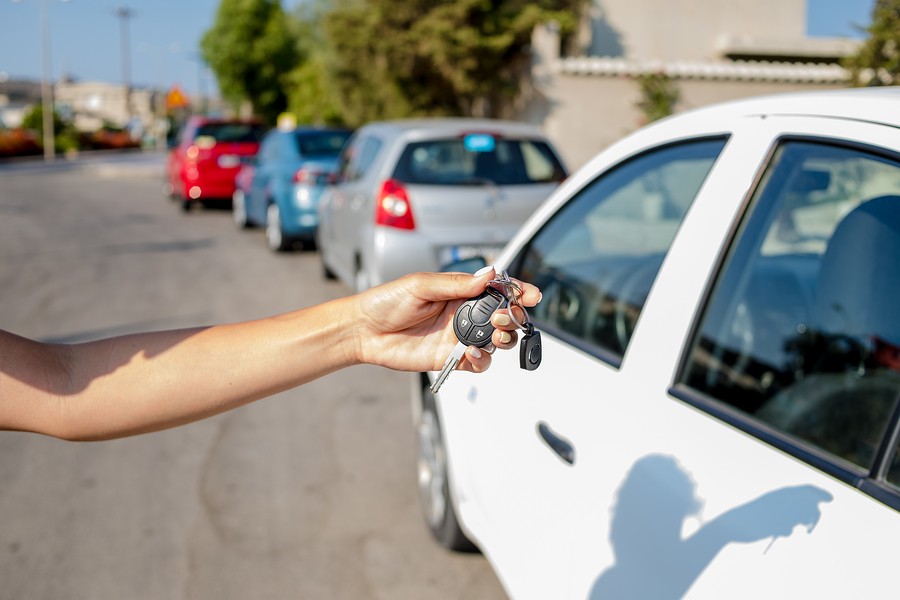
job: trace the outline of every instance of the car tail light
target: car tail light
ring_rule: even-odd
[[[383,183],[376,200],[376,224],[402,229],[413,230],[415,226],[412,210],[406,190],[400,182],[394,179],[388,179]]]
[[[200,148],[195,145],[191,145],[193,146],[188,147],[186,151],[186,159],[193,161],[197,160],[200,152]]]
[[[327,173],[323,170],[306,167],[297,170],[294,175],[293,179],[294,183],[307,183],[314,184],[321,180]]]

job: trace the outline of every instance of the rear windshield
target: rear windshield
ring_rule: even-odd
[[[392,176],[403,182],[415,184],[456,185],[482,185],[486,183],[501,185],[536,184],[561,181],[566,175],[564,169],[546,142],[538,140],[501,138],[479,134],[475,136],[433,140],[410,143],[404,151]]]
[[[195,137],[200,137],[202,136],[212,138],[217,142],[259,142],[265,132],[265,128],[261,125],[245,123],[208,123],[198,127]]]
[[[295,135],[295,140],[299,151],[302,156],[311,157],[338,157],[344,144],[350,136],[352,132],[348,131],[318,131],[316,132],[300,132]]]

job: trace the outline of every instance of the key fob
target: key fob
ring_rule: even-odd
[[[506,299],[500,292],[488,287],[482,294],[463,303],[457,310],[454,317],[453,327],[459,341],[470,346],[483,347],[490,343],[494,328],[490,321],[492,314],[506,303]]]
[[[526,332],[523,336],[520,343],[520,368],[530,371],[536,370],[541,364],[542,357],[541,336],[540,331],[534,329],[532,324],[528,323]]]

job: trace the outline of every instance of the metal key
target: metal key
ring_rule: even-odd
[[[490,319],[494,312],[508,304],[508,300],[502,293],[488,286],[482,294],[463,303],[457,310],[454,316],[453,329],[459,341],[444,363],[443,367],[431,388],[431,392],[436,394],[449,375],[457,366],[461,360],[468,346],[484,347],[491,343],[491,339],[494,328],[490,323]]]

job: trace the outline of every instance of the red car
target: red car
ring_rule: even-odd
[[[213,200],[230,200],[235,190],[235,177],[241,165],[241,158],[255,155],[259,148],[259,142],[266,130],[263,125],[254,121],[203,117],[191,117],[180,132],[175,145],[170,151],[167,166],[167,189],[174,198],[181,200],[183,209],[188,212],[195,201],[206,202]]]

